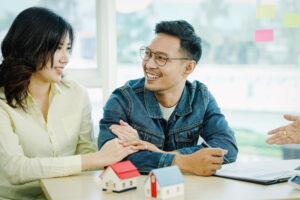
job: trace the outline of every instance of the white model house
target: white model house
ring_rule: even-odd
[[[162,168],[152,170],[149,174],[145,182],[145,194],[146,198],[166,199],[184,195],[184,179],[182,174],[177,166],[172,166],[168,167]]]
[[[125,162],[121,162],[108,166],[99,177],[102,179],[102,189],[105,191],[121,192],[133,189],[136,189],[137,184],[136,181],[136,177],[141,175],[140,174],[135,166],[129,161],[123,161]]]

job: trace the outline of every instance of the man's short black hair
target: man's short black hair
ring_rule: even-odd
[[[193,60],[194,60],[197,64],[200,59],[202,53],[201,42],[201,37],[197,36],[194,30],[193,26],[184,20],[178,20],[174,21],[162,21],[156,25],[155,32],[156,34],[163,33],[170,35],[175,36],[179,38],[181,42],[180,43],[181,49],[186,53],[189,58]]]

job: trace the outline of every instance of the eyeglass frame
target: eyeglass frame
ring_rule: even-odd
[[[146,46],[142,46],[140,49],[140,55],[143,61],[149,61],[152,57],[153,54],[156,55],[157,53],[165,55],[166,57],[165,63],[162,65],[158,63],[155,56],[154,55],[154,61],[158,66],[162,67],[166,65],[169,59],[170,60],[192,60],[189,58],[170,58],[167,53],[158,51],[159,52],[153,52],[150,48]],[[145,57],[146,53],[144,56],[142,56],[142,50],[144,50],[146,52],[146,50],[149,50],[150,54],[149,58],[147,59],[145,59],[146,55]]]

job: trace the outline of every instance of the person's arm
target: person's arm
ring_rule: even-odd
[[[78,155],[71,156],[58,158],[59,157],[47,158],[32,158],[25,156],[17,134],[14,133],[13,126],[11,123],[9,115],[0,107],[0,168],[12,184],[21,184],[42,178],[54,177],[59,176],[65,176],[81,172],[81,157]]]
[[[104,108],[103,118],[100,121],[100,130],[98,138],[98,147],[99,149],[108,141],[112,139],[118,137],[110,131],[110,127],[115,124],[119,124],[120,120],[123,120],[124,122],[128,122],[130,117],[131,111],[131,106],[126,97],[123,96],[122,92],[118,89],[113,93],[107,102]],[[129,156],[124,160],[129,160],[137,167],[140,172],[148,172],[153,169],[167,166],[171,166],[174,159],[175,155],[166,153],[146,151],[139,151]]]
[[[78,173],[89,168],[105,166],[120,161],[131,153],[136,152],[135,148],[122,146],[117,139],[109,142],[100,151],[93,153],[82,155],[77,155],[61,157],[29,157],[24,154],[23,148],[18,136],[14,131],[14,126],[9,115],[0,107],[0,168],[11,184],[23,184],[32,181],[38,180],[42,178],[46,178],[66,176]]]
[[[86,91],[84,91],[83,104],[83,108],[81,114],[81,121],[80,125],[78,141],[75,154],[83,154],[95,152],[97,151],[97,147],[94,138],[93,125],[91,117],[91,106],[88,95]]]
[[[203,127],[203,132],[201,136],[211,147],[216,148],[220,148],[228,151],[226,155],[224,156],[229,162],[233,162],[235,161],[237,156],[238,150],[234,134],[233,132],[228,125],[227,121],[226,121],[224,116],[221,112],[214,98],[208,90],[207,89],[208,101],[207,108],[204,116]],[[179,151],[184,154],[185,149],[181,150]],[[202,144],[201,146],[197,146],[202,149]],[[197,150],[197,147],[192,150]]]
[[[176,155],[175,159],[174,160],[173,165],[177,165],[183,173],[193,173],[197,175],[205,176],[209,176],[215,173],[217,169],[221,169],[221,168],[223,161],[223,157],[227,152],[228,151],[222,149],[216,148],[204,148],[206,149],[201,149],[192,154],[184,155],[180,154]]]
[[[117,136],[121,139],[121,145],[128,146],[132,145],[136,146],[138,150],[148,150],[154,152],[166,153],[175,155],[175,159],[173,160],[172,165],[177,165],[182,172],[193,173],[197,175],[208,176],[215,174],[216,170],[220,169],[223,162],[223,157],[227,152],[227,150],[213,148],[209,148],[198,150],[196,149],[200,147],[183,148],[184,150],[193,151],[195,148],[195,151],[191,153],[185,153],[189,155],[184,155],[177,151],[166,152],[158,148],[154,144],[148,143],[150,142],[140,140],[138,137],[137,131],[128,124],[120,120],[120,125],[111,125],[110,130]]]
[[[277,128],[268,132],[269,135],[273,135],[265,141],[269,144],[275,144],[279,145],[288,144],[300,144],[300,116],[286,115],[284,115],[284,118],[292,122],[291,124]]]
[[[223,163],[229,163],[235,161],[237,156],[238,150],[236,142],[233,131],[229,127],[227,122],[224,116],[221,112],[213,96],[207,90],[208,99],[207,104],[207,108],[204,116],[203,127],[203,132],[201,136],[211,147],[216,148],[220,148],[228,151],[226,154],[223,154],[225,158]],[[197,152],[205,147],[200,144],[195,146],[178,149],[170,153],[178,152],[182,155],[186,155],[193,154]],[[201,152],[208,152],[206,150]]]

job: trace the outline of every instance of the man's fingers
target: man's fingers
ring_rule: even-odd
[[[143,141],[141,140],[125,140],[127,141],[122,141],[122,145],[127,147],[128,146],[133,146],[136,148],[134,149],[142,150],[147,149],[147,148]]]
[[[136,135],[131,132],[128,132],[133,130],[129,130],[124,127],[123,127],[119,125],[112,125],[110,128],[110,129],[112,132],[114,134],[121,138],[122,137],[126,139],[129,139],[136,138]]]
[[[120,125],[125,126],[131,127],[128,123],[122,120],[120,120]]]
[[[218,170],[222,168],[222,165],[220,164],[214,164],[210,165],[210,168],[213,170]]]
[[[210,154],[208,155],[214,156],[223,157],[223,149],[219,148],[206,148],[205,150]]]
[[[221,165],[223,162],[223,157],[220,157],[212,156],[211,159],[212,164],[217,165]]]

